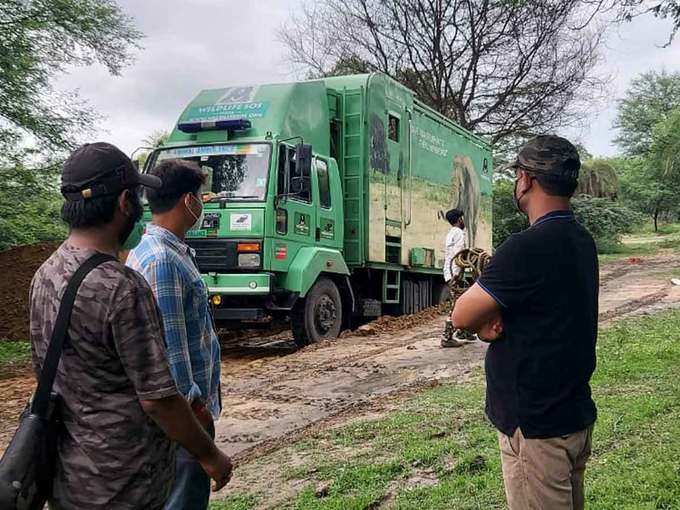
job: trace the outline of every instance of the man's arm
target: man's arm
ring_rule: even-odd
[[[184,294],[184,282],[175,264],[166,260],[152,262],[140,268],[141,273],[147,281],[156,299],[163,325],[166,348],[166,353],[171,370],[179,391],[191,402],[202,397],[202,392],[193,377],[186,325]]]
[[[198,422],[185,398],[179,394],[166,357],[162,327],[152,292],[139,275],[136,285],[132,284],[130,289],[124,292],[117,300],[108,321],[111,328],[113,341],[120,361],[136,393],[142,408],[165,431],[169,438],[175,440],[197,457],[207,472],[216,482],[218,489],[228,482],[231,472],[231,464],[227,456],[219,451],[205,431]]]
[[[497,302],[485,291],[476,283],[457,299],[451,317],[454,327],[463,329],[477,333],[482,340],[490,341],[498,339],[502,333],[503,329],[501,315],[501,309]]]
[[[224,487],[231,477],[233,467],[230,458],[220,451],[205,430],[198,421],[186,400],[180,394],[159,399],[140,401],[143,410],[154,420],[170,439],[179,443],[197,459],[205,471],[215,482],[212,490],[216,491]]]

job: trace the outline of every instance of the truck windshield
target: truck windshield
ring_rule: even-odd
[[[234,144],[181,147],[161,150],[156,158],[155,165],[169,159],[183,159],[195,162],[203,169],[207,176],[207,180],[201,191],[206,201],[235,200],[241,200],[264,201],[266,194],[271,148],[269,144]]]

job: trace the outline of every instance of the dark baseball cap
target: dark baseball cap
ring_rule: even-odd
[[[578,178],[580,166],[580,158],[576,147],[566,139],[558,136],[550,135],[542,135],[529,140],[520,150],[514,162],[508,166],[512,168],[521,168],[535,173],[567,179],[574,179]]]
[[[158,177],[147,174],[141,174],[135,167],[129,157],[116,147],[103,141],[84,145],[74,151],[64,163],[62,173],[61,192],[68,201],[76,201],[98,196],[111,195],[119,193],[123,190],[143,186],[153,188],[161,188],[162,182]]]

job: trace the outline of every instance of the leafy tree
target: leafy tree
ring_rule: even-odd
[[[60,210],[63,199],[57,190],[61,161],[57,160],[43,160],[28,166],[24,161],[34,159],[38,156],[34,154],[27,155],[23,150],[20,154],[9,154],[7,164],[0,165],[0,250],[19,245],[45,241],[62,240],[66,234],[66,227],[60,217]]]
[[[658,219],[665,217],[671,218],[680,216],[680,108],[676,108],[653,127],[649,149],[641,156],[620,159],[615,163],[621,184],[621,196],[632,207],[650,216],[654,223],[655,231],[658,230]]]
[[[619,4],[619,19],[630,21],[634,18],[646,14],[652,14],[656,17],[662,19],[669,19],[674,24],[665,47],[669,46],[680,28],[680,0],[619,0],[613,4]]]
[[[155,130],[144,139],[142,140],[143,148],[138,154],[136,160],[140,170],[143,169],[149,156],[153,150],[158,148],[169,138],[169,133],[164,130]]]
[[[614,126],[618,129],[619,133],[615,141],[623,150],[625,154],[635,156],[643,155],[649,150],[652,140],[654,126],[660,121],[665,119],[669,112],[676,108],[680,107],[680,72],[671,73],[651,71],[642,74],[633,80],[623,99],[619,102],[617,116]]]
[[[593,197],[616,199],[618,195],[619,187],[618,177],[615,169],[608,160],[594,158],[583,161],[580,170],[578,187],[576,191],[576,195],[587,195]]]
[[[141,35],[133,26],[131,21],[113,0],[0,0],[0,149],[13,141],[17,134],[33,136],[46,149],[62,149],[71,146],[75,135],[90,126],[94,118],[93,112],[77,98],[76,93],[56,94],[51,85],[52,79],[70,66],[87,65],[98,62],[106,66],[110,73],[117,75],[130,60],[130,51],[136,47]]]

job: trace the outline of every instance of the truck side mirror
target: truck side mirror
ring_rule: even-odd
[[[311,195],[311,175],[312,153],[312,146],[308,144],[298,143],[295,147],[295,172],[290,177],[290,191],[294,194],[309,199]]]
[[[312,151],[312,146],[308,144],[298,143],[295,148],[295,153],[296,169],[299,177],[311,177]]]

